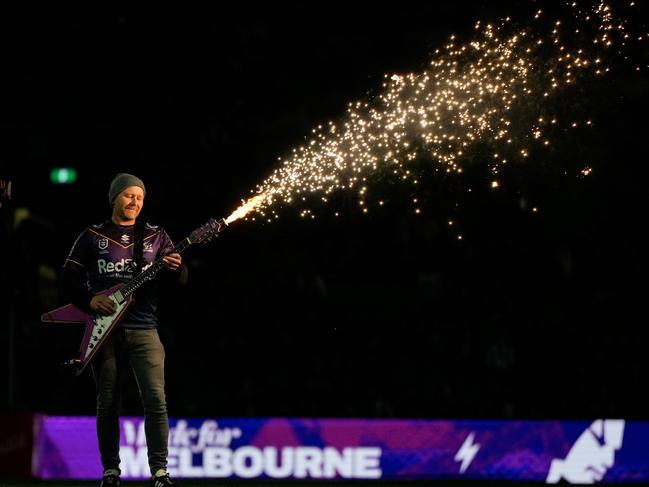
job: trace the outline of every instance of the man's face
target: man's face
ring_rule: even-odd
[[[139,214],[143,206],[144,198],[144,191],[138,186],[132,186],[127,188],[123,191],[115,198],[113,208],[113,216],[123,223],[130,223],[135,221]]]

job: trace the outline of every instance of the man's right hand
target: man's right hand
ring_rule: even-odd
[[[112,300],[107,297],[103,295],[95,295],[90,302],[90,306],[91,310],[99,314],[104,315],[112,315],[115,311],[115,304]]]

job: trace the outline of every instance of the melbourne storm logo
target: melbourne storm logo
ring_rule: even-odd
[[[572,483],[591,484],[602,480],[608,470],[614,465],[615,457],[615,452],[621,448],[623,440],[625,420],[608,420],[598,419],[591,424],[578,438],[565,458],[565,459],[553,459],[546,481],[548,483],[558,483],[561,479]]]

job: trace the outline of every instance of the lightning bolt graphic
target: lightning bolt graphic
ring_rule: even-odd
[[[480,445],[476,443],[474,445],[474,432],[471,432],[467,437],[462,445],[456,454],[454,458],[455,461],[462,461],[460,468],[460,474],[464,473],[465,471],[471,463],[480,448]]]

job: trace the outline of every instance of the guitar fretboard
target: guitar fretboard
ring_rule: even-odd
[[[153,279],[163,266],[163,258],[160,258],[149,266],[147,269],[132,279],[121,291],[123,296],[126,297],[134,292],[145,283]],[[190,246],[192,242],[188,237],[178,244],[170,251],[167,253],[180,253]]]

